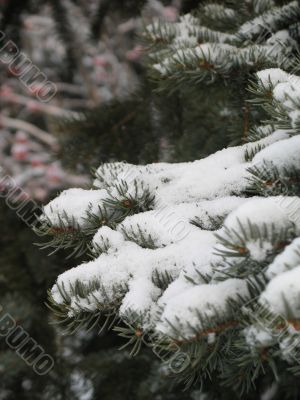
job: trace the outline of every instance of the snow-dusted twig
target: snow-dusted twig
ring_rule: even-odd
[[[13,103],[23,105],[36,112],[41,112],[52,116],[63,117],[68,117],[77,115],[77,113],[70,110],[67,110],[60,107],[49,104],[42,103],[36,100],[30,99],[22,95],[16,94],[12,92],[6,95],[2,96],[2,101],[10,102]]]
[[[58,150],[58,143],[56,139],[52,135],[28,122],[17,119],[12,118],[1,115],[0,118],[0,123],[2,127],[14,129],[21,130],[25,131],[40,141],[49,146],[56,151]]]

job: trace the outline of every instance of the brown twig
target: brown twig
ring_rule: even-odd
[[[243,108],[244,112],[244,119],[243,136],[243,142],[246,143],[247,141],[248,136],[249,132],[249,123],[250,109],[250,105],[247,103],[246,102]]]

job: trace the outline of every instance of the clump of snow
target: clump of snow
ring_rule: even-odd
[[[267,347],[274,343],[274,339],[271,331],[267,327],[265,328],[261,326],[252,325],[244,329],[243,333],[245,336],[246,341],[250,348],[263,347]]]
[[[164,307],[160,322],[156,325],[158,331],[165,334],[174,335],[174,326],[181,332],[183,337],[194,336],[195,333],[191,326],[199,330],[206,328],[201,325],[197,312],[208,318],[213,318],[217,316],[217,313],[229,317],[228,303],[228,299],[237,300],[238,296],[247,295],[247,286],[245,281],[234,279],[227,279],[229,280],[216,284],[194,286],[182,292],[170,299],[164,305],[164,296],[161,297],[158,304]]]
[[[224,223],[224,228],[221,229],[220,233],[226,237],[228,232],[231,231],[240,232],[245,237],[253,238],[253,234],[256,235],[256,231],[252,232],[252,225],[262,229],[262,231],[266,229],[270,235],[277,232],[279,234],[284,229],[294,229],[300,234],[300,223],[295,226],[294,221],[290,221],[288,217],[287,210],[280,206],[278,201],[278,197],[269,197],[267,198],[256,198],[242,205],[236,210],[229,214]],[[299,205],[299,209],[298,212],[300,213],[300,199],[297,197],[291,197],[289,198]]]
[[[264,262],[274,251],[276,246],[280,243],[283,232],[288,236],[300,235],[300,199],[297,197],[285,197],[275,196],[277,197],[259,198],[254,198],[249,202],[245,203],[234,211],[225,219],[223,227],[218,231],[218,235],[231,243],[234,243],[243,250],[246,255],[246,251],[251,259],[258,262]],[[217,254],[221,254],[226,248],[223,243],[216,246]],[[231,263],[238,263],[243,259],[235,254]],[[219,259],[218,263],[221,267],[223,262]]]
[[[279,68],[272,68],[268,69],[262,70],[256,73],[263,86],[267,87],[271,85],[274,86],[279,83],[288,81],[289,75],[288,73]]]
[[[160,223],[154,211],[148,211],[150,212],[134,215],[129,217],[122,223],[118,227],[119,232],[123,232],[134,239],[135,236],[143,236],[146,240],[148,239],[153,242],[153,246],[158,247],[164,247],[168,244],[173,243],[176,239],[176,235],[172,235],[172,230],[176,231],[177,221],[174,221],[173,229],[166,223]],[[187,235],[190,229],[190,225],[187,225]],[[184,220],[183,223],[188,224]]]
[[[281,315],[288,318],[300,319],[300,293],[299,289],[300,269],[300,265],[289,271],[283,273],[277,276],[270,281],[267,286],[264,292],[261,294],[260,299],[261,303],[269,306],[274,313]],[[289,315],[291,309],[292,315]]]
[[[42,220],[46,218],[55,226],[60,226],[61,219],[67,226],[74,220],[79,226],[83,227],[88,225],[87,217],[89,212],[97,214],[98,210],[98,206],[109,196],[105,190],[86,190],[79,188],[72,188],[64,191],[56,198],[44,207],[44,216],[42,216]]]
[[[272,252],[273,248],[272,244],[267,242],[267,241],[263,242],[259,239],[255,239],[257,240],[251,240],[247,241],[247,250],[249,251],[251,258],[252,259],[259,262],[263,262],[267,257]]]
[[[248,151],[254,148],[259,145],[263,147],[268,146],[284,139],[288,139],[290,137],[286,130],[280,129],[278,129],[274,131],[272,129],[271,132],[269,126],[263,127],[261,126],[259,130],[263,136],[264,133],[267,136],[253,143],[249,143],[246,147]]]
[[[101,189],[105,189],[110,186],[112,181],[116,179],[123,179],[128,178],[129,174],[132,169],[130,165],[124,162],[116,162],[112,164],[106,163],[108,164],[102,164],[96,171],[96,178],[94,184],[97,188]]]
[[[288,170],[290,171],[294,169],[300,169],[300,160],[299,156],[300,152],[300,134],[293,137],[274,143],[260,151],[258,154],[256,154],[252,161],[254,165],[258,166],[266,163],[273,164],[277,169],[283,173]]]
[[[92,240],[92,246],[95,248],[93,249],[102,248],[104,244],[104,248],[109,252],[114,252],[118,250],[123,244],[124,242],[124,238],[122,234],[106,226],[102,226],[97,232],[94,236]]]
[[[282,47],[282,46],[291,44],[292,42],[294,45],[294,41],[289,34],[289,31],[287,30],[280,30],[271,35],[272,36],[267,39],[266,43],[270,45],[278,45]]]
[[[279,275],[300,265],[300,238],[296,238],[291,244],[286,247],[282,253],[277,256],[273,262],[269,266],[266,272],[266,275],[270,280]]]
[[[282,70],[277,68],[278,69],[270,69],[261,71],[257,73],[257,75],[265,89],[272,89],[272,98],[279,104],[272,104],[275,109],[277,108],[279,113],[285,112],[290,120],[290,128],[291,132],[297,133],[297,127],[299,126],[300,116],[299,104],[300,100],[300,78],[295,75],[289,74]]]
[[[196,202],[202,199],[211,199],[228,196],[240,192],[248,184],[245,178],[247,175],[246,169],[250,165],[244,162],[244,156],[245,146],[235,147],[222,150],[204,159],[192,162],[172,164],[161,163],[151,164],[144,166],[126,165],[126,172],[122,178],[122,182],[128,184],[129,189],[133,193],[134,181],[143,182],[145,188],[148,188],[150,192],[154,194],[158,204],[165,204],[170,205],[175,204]],[[113,180],[107,189],[110,193],[115,192],[114,186],[116,182]],[[101,181],[97,178],[94,182],[95,187],[102,187]],[[210,171],[210,179],[207,181],[207,171]],[[108,168],[114,164],[107,164],[106,168]]]
[[[125,316],[129,313],[134,313],[137,315],[137,319],[142,318],[144,321],[143,329],[148,328],[148,323],[146,322],[151,320],[151,310],[154,315],[156,308],[156,303],[158,298],[161,294],[161,290],[151,281],[142,277],[138,278],[130,281],[129,285],[129,289],[123,300],[119,311],[121,316]],[[131,320],[132,324],[134,321]]]

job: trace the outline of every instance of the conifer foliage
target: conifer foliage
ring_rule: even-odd
[[[158,163],[141,166],[119,162],[102,164],[96,171],[92,190],[68,189],[45,206],[38,233],[51,238],[42,246],[66,250],[71,257],[85,256],[87,261],[61,274],[49,293],[49,305],[58,321],[67,331],[74,332],[81,328],[112,328],[125,340],[124,347],[129,347],[133,356],[148,345],[175,378],[189,387],[199,388],[212,399],[243,398],[255,399],[268,393],[269,398],[298,398],[300,366],[300,284],[300,82],[296,66],[299,37],[298,23],[300,9],[297,1],[276,8],[272,1],[236,2],[233,7],[210,3],[203,6],[200,12],[183,16],[178,23],[154,23],[146,28],[145,36],[152,44],[150,59],[151,74],[161,91],[192,85],[201,92],[209,82],[220,80],[235,92],[238,86],[243,97],[241,104],[244,125],[238,126],[234,107],[223,111],[232,116],[233,129],[240,138],[238,146],[226,148],[200,160],[176,164]],[[257,124],[249,126],[252,117]]]

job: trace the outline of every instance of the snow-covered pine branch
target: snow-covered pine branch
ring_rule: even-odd
[[[213,375],[224,385],[229,385],[241,393],[248,391],[256,383],[253,377],[268,374],[272,381],[289,371],[296,376],[300,372],[296,357],[300,351],[299,339],[291,352],[290,341],[300,337],[299,305],[300,289],[298,282],[300,267],[300,191],[299,78],[276,68],[257,72],[256,83],[251,85],[251,90],[256,96],[256,102],[264,107],[269,114],[269,121],[254,130],[244,145],[224,149],[206,158],[194,162],[173,164],[161,163],[138,166],[120,162],[100,165],[91,190],[75,189],[64,191],[44,208],[40,232],[53,238],[48,245],[91,256],[90,260],[61,274],[49,294],[49,304],[58,319],[71,330],[98,325],[112,326],[133,345],[133,354],[139,350],[143,341],[154,348],[163,348],[168,355],[166,362],[179,353],[184,355],[177,369],[178,378],[190,384]],[[235,379],[242,366],[245,372],[240,379]],[[283,333],[279,341],[278,332]]]
[[[281,7],[276,7],[272,1],[253,1],[239,1],[232,3],[232,9],[215,3],[201,5],[199,11],[193,15],[187,14],[181,17],[178,23],[174,23],[157,21],[147,27],[144,38],[154,47],[150,55],[152,62],[151,74],[161,87],[172,90],[176,87],[181,87],[186,83],[212,82],[218,78],[233,79],[239,84],[244,77],[263,68],[280,67],[291,71],[295,66],[294,60],[297,55],[299,37],[295,26],[299,23],[300,9],[298,2],[294,1]]]

